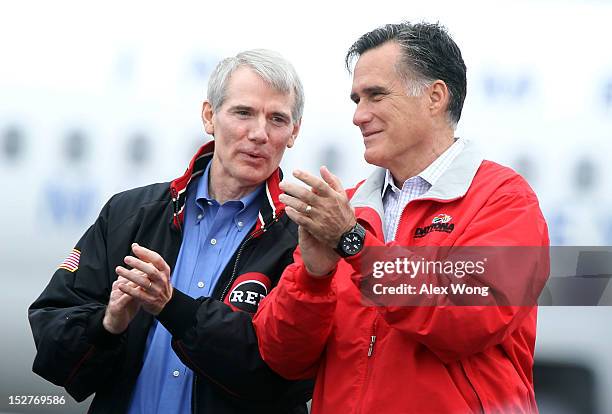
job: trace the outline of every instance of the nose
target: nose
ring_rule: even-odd
[[[372,112],[368,111],[364,104],[358,103],[354,113],[353,120],[353,124],[361,128],[366,124],[372,120]]]
[[[267,120],[262,116],[254,119],[249,131],[248,135],[248,139],[253,142],[260,144],[262,144],[268,141],[267,124]]]

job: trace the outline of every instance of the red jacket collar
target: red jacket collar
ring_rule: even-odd
[[[206,167],[211,160],[214,152],[214,139],[203,145],[197,152],[191,161],[184,175],[174,180],[170,184],[170,190],[174,209],[173,220],[173,225],[180,229],[184,221],[184,211],[186,196],[186,190],[192,179],[197,177],[205,171]],[[278,219],[284,212],[285,205],[279,201],[279,196],[282,192],[279,187],[279,184],[282,179],[282,171],[278,167],[266,181],[265,188],[256,226],[254,232],[260,233],[266,230],[267,226]]]

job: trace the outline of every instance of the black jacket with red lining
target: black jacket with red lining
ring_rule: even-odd
[[[103,328],[102,321],[112,284],[117,278],[114,270],[130,252],[134,242],[158,252],[173,269],[182,241],[182,227],[186,189],[195,177],[202,174],[213,153],[213,141],[200,148],[184,175],[170,183],[154,184],[117,194],[108,201],[98,218],[74,248],[81,253],[77,271],[59,268],[42,294],[29,308],[29,317],[37,349],[32,371],[63,388],[79,402],[95,392],[89,413],[126,413],[142,364],[148,331],[154,317],[141,310],[122,335],[112,335]],[[267,181],[265,190],[260,193],[260,210],[257,222],[224,269],[211,296],[194,299],[175,289],[171,300],[157,318],[173,336],[172,346],[177,355],[194,373],[192,413],[306,413],[305,402],[311,398],[312,381],[287,381],[272,371],[261,358],[251,320],[260,299],[276,285],[285,267],[293,261],[293,251],[297,244],[297,227],[284,213],[283,206],[278,200],[281,173],[278,168]]]

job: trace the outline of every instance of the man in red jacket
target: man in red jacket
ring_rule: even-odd
[[[356,57],[351,96],[356,105],[353,121],[363,135],[366,162],[381,167],[355,188],[344,192],[340,181],[323,166],[320,178],[298,170],[293,174],[309,187],[282,182],[287,215],[299,225],[299,245],[294,262],[284,272],[277,288],[261,304],[254,320],[262,358],[286,379],[317,377],[312,406],[312,413],[537,413],[532,372],[536,327],[535,301],[547,276],[547,228],[534,193],[525,181],[510,169],[482,159],[473,143],[453,137],[466,93],[466,69],[459,48],[441,25],[426,23],[385,25],[360,37],[347,54],[348,69]],[[425,265],[426,252],[433,246],[443,246],[448,257],[467,247],[497,257],[497,266],[487,266],[486,278],[471,278],[473,290],[484,294],[468,298],[448,292],[449,282],[423,272],[413,274],[407,284],[430,286],[399,306],[383,294],[379,297],[363,288],[385,279],[367,266],[366,250],[384,255],[402,247],[412,261]],[[476,275],[478,267],[465,268],[468,278]],[[456,266],[453,277],[461,277]],[[431,257],[441,257],[437,249]]]

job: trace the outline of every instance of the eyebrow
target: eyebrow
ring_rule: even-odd
[[[382,93],[383,94],[387,94],[388,92],[387,88],[386,88],[382,86],[370,86],[372,87],[367,87],[363,89],[362,93],[365,95],[369,96]],[[356,93],[356,92],[352,92],[350,96],[351,100],[355,102],[359,98],[359,94]]]
[[[238,110],[245,111],[252,111],[253,109],[252,107],[245,105],[235,105],[228,108],[232,111],[236,111]]]
[[[232,111],[244,111],[253,112],[254,108],[247,105],[242,105],[238,104],[240,105],[235,105],[230,107],[229,110]],[[289,121],[291,120],[291,116],[288,112],[284,112],[276,111],[271,114],[274,116],[278,116],[283,118]]]

